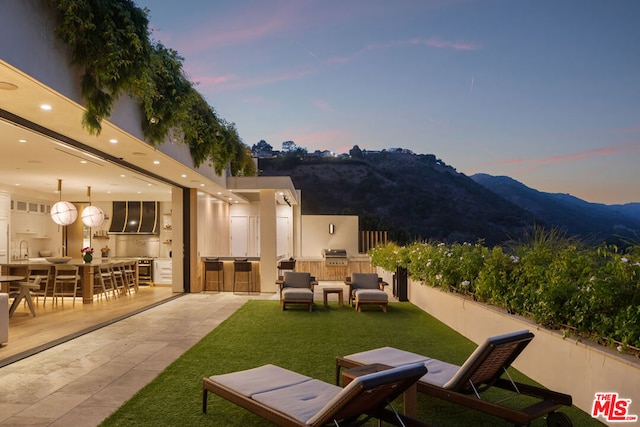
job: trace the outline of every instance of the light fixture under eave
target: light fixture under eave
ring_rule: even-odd
[[[105,217],[104,211],[100,208],[96,206],[91,205],[91,189],[90,185],[87,189],[87,195],[89,198],[89,206],[85,207],[82,212],[81,217],[83,224],[88,227],[97,227],[103,224]]]
[[[59,225],[66,226],[72,224],[77,219],[78,213],[76,207],[71,203],[66,201],[62,201],[62,181],[60,178],[58,181],[58,192],[60,196],[60,201],[54,204],[51,209],[50,214],[52,219],[55,223]]]

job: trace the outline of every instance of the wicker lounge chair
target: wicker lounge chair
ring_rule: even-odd
[[[462,366],[458,366],[420,355],[389,347],[385,347],[337,358],[336,363],[336,382],[340,375],[340,369],[376,363],[380,363],[392,366],[400,366],[410,363],[423,363],[428,369],[428,373],[417,382],[417,391],[496,416],[518,425],[528,425],[535,419],[546,416],[548,425],[561,426],[572,426],[571,422],[565,414],[555,411],[563,406],[572,406],[571,396],[542,388],[514,382],[511,378],[500,378],[505,373],[508,377],[507,369],[534,337],[533,333],[525,330],[489,338],[472,353]],[[496,387],[533,397],[540,400],[536,403],[521,409],[517,409],[482,399],[479,394],[491,387]]]
[[[279,284],[281,309],[285,310],[287,305],[292,304],[302,304],[307,305],[308,311],[311,312],[313,308],[314,293],[313,289],[317,282],[313,276],[305,272],[291,272],[287,271],[276,283]]]
[[[361,311],[362,305],[379,305],[384,312],[387,312],[388,297],[387,293],[383,290],[386,283],[374,273],[353,273],[352,276],[345,279],[345,283],[348,287],[349,305],[355,304],[356,311]]]
[[[203,378],[203,413],[207,410],[207,393],[211,392],[280,426],[307,426],[342,425],[359,419],[378,418],[396,425],[426,426],[426,424],[384,408],[394,399],[414,384],[428,369],[422,364],[411,364],[358,377],[343,388],[273,365],[267,365],[247,370]]]

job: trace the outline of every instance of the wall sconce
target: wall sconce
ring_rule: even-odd
[[[89,198],[89,206],[85,207],[82,212],[81,217],[82,221],[86,227],[96,227],[101,226],[105,219],[104,211],[101,208],[91,205],[91,189],[90,185],[87,189],[87,195]]]
[[[60,201],[54,204],[51,209],[50,214],[52,219],[56,224],[64,226],[72,224],[77,219],[78,213],[76,207],[71,203],[66,201],[62,201],[61,188],[62,190],[62,180],[58,178],[58,190],[60,197]]]
[[[335,225],[332,223],[330,223],[329,226],[329,234],[334,234],[335,230]]]

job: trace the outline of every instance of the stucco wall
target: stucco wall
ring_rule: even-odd
[[[315,258],[322,259],[322,249],[345,249],[350,257],[358,254],[358,216],[336,215],[303,215],[301,220],[303,233],[302,240],[301,256],[304,258]],[[334,224],[334,233],[330,235],[329,230],[329,224]]]
[[[571,395],[575,405],[590,414],[596,392],[617,392],[621,398],[632,399],[630,413],[636,415],[640,414],[640,361],[629,356],[619,355],[614,351],[570,338],[564,339],[559,332],[539,328],[536,324],[519,317],[457,295],[416,282],[409,279],[408,290],[409,301],[471,340],[479,344],[489,336],[525,329],[531,330],[536,337],[513,365],[516,369],[548,388]],[[378,273],[391,283],[392,275],[379,269]]]

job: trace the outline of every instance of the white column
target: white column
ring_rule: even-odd
[[[260,270],[261,292],[277,292],[275,281],[277,280],[277,234],[276,211],[276,203],[275,190],[271,189],[260,190]]]

